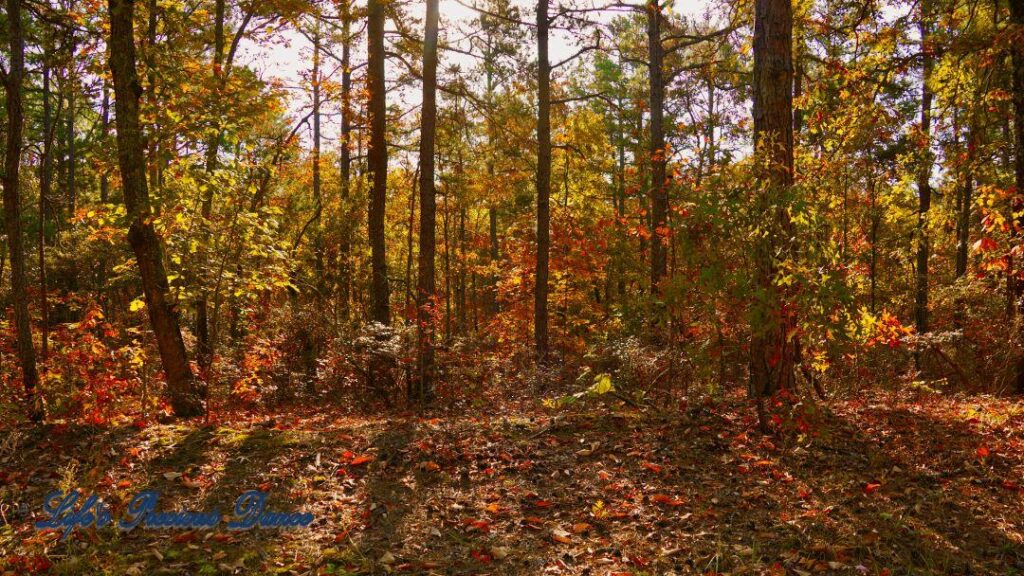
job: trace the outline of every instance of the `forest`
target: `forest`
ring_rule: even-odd
[[[851,575],[1024,575],[1024,0],[3,0],[0,22],[3,151],[0,262],[0,575],[284,574]]]

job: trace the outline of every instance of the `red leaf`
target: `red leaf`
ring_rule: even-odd
[[[470,554],[474,559],[482,563],[490,563],[492,560],[491,556],[482,549],[479,550],[473,549]]]
[[[365,455],[354,458],[350,463],[351,466],[358,466],[366,464],[374,460],[374,457],[369,455]]]
[[[662,466],[649,462],[645,462],[641,465],[645,468],[657,474],[662,472],[663,468]]]
[[[672,506],[681,506],[685,504],[685,500],[674,498],[668,495],[664,494],[655,494],[652,498],[653,501],[662,504]]]

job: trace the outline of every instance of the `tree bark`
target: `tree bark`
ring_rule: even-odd
[[[67,173],[68,217],[73,218],[77,206],[76,165],[77,161],[75,143],[75,120],[76,80],[75,57],[76,44],[74,27],[68,27],[68,51],[69,60],[67,81],[68,85],[66,129],[67,147]]]
[[[49,60],[48,50],[43,56],[44,61],[42,69],[43,128],[42,156],[40,164],[38,210],[38,232],[37,241],[39,273],[40,296],[41,332],[41,359],[45,363],[48,358],[49,338],[49,318],[48,295],[45,256],[46,232],[46,204],[51,196],[52,180],[52,146],[53,122]]]
[[[198,362],[203,371],[207,371],[213,365],[214,345],[211,339],[208,296],[204,282],[202,280],[196,305],[195,333],[196,337],[196,353]],[[203,194],[201,209],[201,215],[207,228],[204,236],[209,239],[214,191],[212,176],[217,167],[220,139],[220,130],[218,125],[214,134],[207,139],[206,146],[205,171],[208,179],[207,187]],[[219,91],[222,83],[225,43],[224,27],[226,15],[226,0],[215,0],[214,41],[212,69],[215,89]],[[155,20],[151,20],[151,28],[155,28]],[[155,16],[155,11],[151,9],[151,17]]]
[[[102,144],[106,145],[109,134],[109,111],[110,109],[108,85],[104,79],[102,88],[101,123]],[[109,196],[109,171],[104,167],[100,175],[100,202],[104,204],[108,202]]]
[[[1014,168],[1016,195],[1014,199],[1014,208],[1016,215],[1017,237],[1024,226],[1024,45],[1016,41],[1012,57],[1012,75],[1014,128],[1013,132],[1015,161]],[[1024,0],[1010,0],[1011,23],[1019,30],[1024,29]],[[1018,393],[1024,393],[1024,353],[1019,353],[1016,365],[1015,385]],[[1021,318],[1024,311],[1024,282],[1017,280],[1014,284],[1014,296],[1016,300],[1017,317]],[[1017,321],[1017,343],[1024,342],[1024,323]]]
[[[768,215],[768,230],[756,241],[754,278],[756,294],[751,328],[750,393],[757,402],[762,428],[766,426],[762,400],[793,385],[797,346],[795,340],[796,315],[783,290],[776,285],[777,258],[784,259],[790,255],[789,239],[791,229],[786,198],[793,183],[793,165],[792,38],[793,18],[791,0],[756,0],[754,31],[753,110],[755,152],[764,164],[761,179],[761,191],[758,199],[759,213]]]
[[[423,93],[419,155],[420,169],[419,179],[420,205],[420,225],[417,286],[418,368],[418,381],[414,391],[415,400],[425,401],[432,394],[434,374],[434,311],[436,302],[435,287],[436,225],[435,154],[437,107],[436,101],[437,83],[439,9],[438,0],[427,0],[423,52]]]
[[[32,339],[28,301],[22,226],[20,189],[20,167],[24,130],[23,91],[25,48],[21,16],[22,0],[6,0],[9,49],[9,69],[6,76],[6,127],[5,168],[3,176],[3,195],[4,219],[11,261],[12,292],[18,356],[21,367],[29,417],[32,422],[40,422],[44,417],[43,404],[38,392],[39,379]]]
[[[537,246],[535,280],[534,338],[536,356],[539,362],[545,362],[549,350],[548,313],[550,234],[550,187],[552,152],[551,147],[550,112],[550,67],[548,48],[550,19],[548,14],[549,0],[538,0],[537,15],[538,81],[538,116],[537,123],[538,155],[536,173],[537,208],[536,223]]]
[[[370,146],[368,152],[368,170],[373,174],[368,214],[368,231],[371,248],[371,301],[370,320],[387,325],[390,320],[389,293],[387,270],[385,232],[385,219],[388,154],[386,136],[385,52],[384,45],[384,28],[385,14],[383,0],[368,0],[368,20],[367,25],[368,47],[368,64],[367,75],[369,95],[368,111],[370,118]]]
[[[177,315],[170,300],[168,282],[163,262],[162,247],[152,223],[153,215],[148,194],[144,141],[139,119],[139,101],[142,91],[137,75],[133,17],[135,0],[109,0],[110,25],[109,50],[110,68],[114,85],[117,147],[124,203],[130,223],[128,238],[138,264],[148,311],[167,381],[169,400],[176,417],[189,417],[203,414],[206,391],[195,379],[189,365]]]
[[[967,271],[974,183],[974,169],[975,153],[978,142],[978,128],[974,113],[970,117],[967,140],[966,166],[963,173],[963,181],[961,193],[958,202],[958,212],[956,233],[957,243],[954,280],[964,276]]]
[[[351,174],[351,81],[351,9],[350,0],[342,0],[341,16],[342,20],[342,45],[341,126],[340,175],[341,205],[343,214],[339,244],[339,298],[342,320],[349,320],[351,293],[351,227],[349,215],[350,180]]]
[[[647,6],[648,53],[649,57],[650,136],[649,151],[651,166],[651,254],[650,283],[652,296],[660,294],[660,283],[667,273],[668,211],[668,200],[666,184],[667,153],[663,126],[664,106],[663,51],[660,33],[663,15],[659,0],[651,0]]]
[[[312,183],[315,211],[312,231],[314,255],[314,269],[316,278],[317,298],[322,298],[327,285],[325,277],[323,235],[321,229],[321,222],[323,207],[320,164],[321,154],[321,69],[320,65],[321,53],[320,24],[317,22],[313,40],[314,45],[312,79],[313,105],[313,139],[312,162]]]
[[[917,184],[919,200],[916,230],[918,243],[916,256],[915,291],[915,321],[917,332],[922,335],[928,331],[930,233],[927,220],[931,202],[930,178],[932,165],[930,143],[932,93],[928,85],[932,69],[932,58],[930,42],[929,0],[922,0],[919,26],[921,41],[922,76],[922,90],[920,120],[920,128],[925,148],[922,161],[918,171]]]

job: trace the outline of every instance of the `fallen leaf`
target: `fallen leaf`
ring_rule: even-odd
[[[564,543],[571,543],[571,537],[570,533],[560,528],[553,528],[551,531],[551,538],[557,542]]]
[[[657,474],[661,473],[664,468],[660,465],[645,461],[642,465],[645,468]]]

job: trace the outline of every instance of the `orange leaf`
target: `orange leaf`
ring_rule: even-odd
[[[592,527],[589,523],[581,522],[573,525],[572,531],[577,534],[581,534],[590,531]]]
[[[656,494],[651,498],[654,502],[671,506],[681,506],[685,504],[685,500],[674,498],[665,494]]]
[[[662,472],[663,468],[662,466],[649,462],[643,462],[643,467],[657,474]]]

